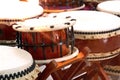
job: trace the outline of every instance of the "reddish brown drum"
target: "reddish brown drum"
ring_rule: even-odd
[[[91,51],[92,52],[88,54],[87,59],[91,61],[105,60],[108,59],[112,58],[116,56],[120,53],[120,18],[112,14],[107,13],[103,12],[95,11],[90,11],[85,10],[81,11],[73,11],[60,13],[56,16],[61,17],[62,17],[66,15],[73,16],[71,17],[76,18],[76,24],[74,26],[75,41],[75,45],[81,52],[81,48],[82,49],[87,46],[88,47],[89,47]]]
[[[70,10],[75,10],[84,8],[85,5],[83,4],[83,0],[38,0],[40,1],[40,5],[43,7],[45,12],[60,12]]]
[[[66,18],[61,19],[57,18],[52,18],[42,17],[38,19],[36,19],[26,20],[25,22],[17,23],[17,25],[13,25],[13,28],[18,31],[19,34],[18,35],[17,44],[18,42],[18,47],[20,47],[26,50],[31,53],[34,59],[37,60],[42,60],[53,59],[57,58],[62,57],[69,54],[71,52],[72,54],[72,50],[74,46],[74,38],[73,29],[72,25],[75,23],[75,19],[69,18],[66,19]],[[70,45],[72,46],[70,50],[69,48],[69,44]],[[69,31],[70,31],[72,30],[72,31],[70,34]],[[67,28],[70,27],[71,27],[71,29]]]
[[[67,38],[65,30],[58,30],[56,31],[46,32],[38,33],[40,32],[36,33],[38,32],[34,33],[28,33],[30,32],[26,33],[28,32],[22,33],[21,37],[22,35],[21,39],[22,37],[22,44],[23,48],[31,53],[35,60],[36,58],[36,60],[43,59],[41,60],[46,59],[48,59],[61,57],[67,55],[69,53],[69,49],[65,43],[66,43],[66,36]]]

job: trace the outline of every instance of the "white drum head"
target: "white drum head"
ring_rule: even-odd
[[[38,75],[38,71],[35,70],[39,70],[35,68],[35,62],[33,60],[32,56],[26,51],[19,48],[6,46],[0,46],[0,52],[1,50],[0,55],[0,76],[2,76],[0,79],[2,80],[4,79],[9,80],[13,80],[14,77],[15,80],[19,79],[17,80],[26,80],[26,79],[30,80],[34,78],[35,79]],[[32,75],[33,77],[30,76]]]
[[[41,17],[38,19],[30,19],[23,22],[19,22],[14,25],[13,24],[13,29],[17,30],[15,31],[26,32],[42,32],[51,31],[63,29],[73,26],[75,24],[76,20],[71,18],[65,18],[67,17],[61,18],[55,18],[45,17]]]
[[[97,10],[98,10],[106,12],[118,15],[120,15],[120,0],[114,0],[110,1],[106,1],[102,2],[97,5]]]
[[[95,35],[95,34],[97,35],[96,38],[101,38],[101,37],[96,34],[98,34],[109,33],[115,31],[117,31],[116,34],[120,34],[120,18],[112,14],[107,13],[98,11],[90,11],[83,10],[79,11],[74,11],[68,12],[64,12],[57,14],[52,14],[48,16],[52,17],[56,15],[58,17],[62,17],[68,15],[66,16],[70,16],[76,19],[76,24],[74,26],[74,30],[75,34],[79,34],[77,33],[81,34],[90,35]],[[103,35],[105,36],[102,36],[103,39],[103,37],[107,37],[107,35]],[[112,35],[114,35],[113,33]]]
[[[16,2],[9,4],[11,3],[5,4],[4,2],[2,3],[1,1],[0,6],[0,12],[1,10],[0,15],[0,22],[4,22],[7,21],[12,22],[26,19],[30,18],[35,17],[43,13],[43,8],[41,6],[37,5],[32,5],[28,3],[17,1]]]

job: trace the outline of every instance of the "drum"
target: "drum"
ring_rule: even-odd
[[[40,5],[43,7],[45,12],[59,12],[68,11],[81,9],[85,7],[84,2],[83,4],[83,0],[38,0],[40,1]]]
[[[43,9],[41,6],[33,6],[31,7],[31,6],[30,4],[24,3],[16,1],[14,3],[14,0],[12,5],[10,4],[6,5],[6,1],[5,3],[4,1],[0,3],[0,11],[1,9],[0,18],[0,44],[15,46],[16,42],[15,39],[16,41],[16,30],[15,32],[12,28],[12,25],[17,22],[20,22],[27,19],[39,16],[41,13],[42,15]],[[29,10],[30,6],[31,8],[31,10],[30,8]],[[24,11],[24,15],[23,13]]]
[[[116,56],[120,53],[120,18],[112,14],[106,13],[105,12],[93,11],[82,10],[80,11],[76,11],[66,12],[55,14],[59,17],[62,17],[66,15],[73,16],[71,17],[76,18],[76,24],[72,27],[74,27],[75,41],[75,45],[81,52],[81,48],[82,49],[86,46],[90,48],[91,52],[91,53],[88,54],[87,58],[89,61],[93,61],[104,60],[112,58]]]
[[[97,10],[109,13],[116,15],[119,17],[120,17],[120,1],[118,0],[113,0],[109,1],[105,1],[101,3],[100,2],[97,6]],[[108,74],[115,75],[120,75],[120,53],[118,56],[109,60],[107,60],[101,63],[105,65],[104,69]]]
[[[0,56],[0,60],[1,58],[0,63],[0,80],[36,80],[37,76],[38,78],[38,73],[40,72],[39,68],[35,63],[32,57],[27,51],[14,47],[4,46],[0,46],[0,52],[1,50]]]
[[[68,17],[63,18],[59,19],[61,18],[40,17],[39,19],[30,19],[23,22],[20,22],[15,25],[13,25],[13,29],[19,32],[19,35],[17,40],[18,46],[26,50],[32,54],[33,58],[41,63],[45,61],[45,63],[50,61],[50,59],[53,59],[62,57],[66,55],[68,55],[74,52],[74,40],[73,27],[72,27],[75,23],[75,19],[73,19],[68,16]],[[61,60],[68,59],[66,58],[65,58]],[[70,34],[69,31],[72,31]],[[71,27],[71,29],[68,28]],[[68,47],[71,46],[70,48]]]
[[[97,5],[97,10],[110,13],[120,16],[120,1],[118,0],[112,0],[110,1],[106,1],[102,2]]]

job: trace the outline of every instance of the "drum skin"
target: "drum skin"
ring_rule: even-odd
[[[23,44],[22,48],[23,48],[29,52],[30,52],[34,59],[37,60],[42,60],[56,58],[64,56],[68,54],[69,52],[68,46],[64,43],[66,43],[66,34],[65,30],[55,30],[57,31],[42,32],[37,32],[33,33],[29,32],[25,32],[21,33],[22,35],[22,44]],[[25,44],[29,45],[31,46],[25,46]]]
[[[12,26],[9,26],[4,24],[0,24],[0,40],[15,40],[16,38],[16,32],[17,31],[13,30]]]
[[[55,10],[58,9],[56,10],[62,9],[66,9],[78,7],[83,5],[83,0],[40,0],[40,5],[43,6],[44,9],[47,9],[50,10],[48,9]]]
[[[83,39],[85,40],[81,39],[75,39],[75,46],[79,48],[77,49],[81,49],[80,50],[84,48],[86,46],[90,48],[92,54],[93,53],[104,53],[111,52],[120,48],[120,42],[119,44],[120,40],[120,35],[116,35],[118,36],[108,37],[110,38],[96,39]]]

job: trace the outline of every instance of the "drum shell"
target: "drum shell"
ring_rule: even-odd
[[[83,5],[83,0],[40,0],[40,5],[43,6],[44,9],[53,10],[57,10],[55,9],[59,10],[62,9],[66,9],[78,7]]]
[[[43,60],[48,59],[57,58],[67,55],[69,53],[69,49],[67,44],[66,43],[66,39],[67,35],[66,37],[66,32],[63,28],[63,30],[52,31],[46,32],[34,32],[36,33],[32,32],[23,32],[21,33],[20,31],[21,35],[21,39],[22,37],[21,41],[22,41],[20,45],[22,45],[22,48],[26,50],[31,53],[31,54],[35,60]]]
[[[91,53],[104,53],[111,52],[120,48],[120,42],[119,44],[120,40],[120,35],[116,35],[118,36],[108,37],[110,38],[96,39],[75,39],[75,46],[78,47],[79,50],[83,49],[85,46],[89,47],[91,51]]]
[[[16,38],[16,31],[13,30],[12,26],[9,26],[4,24],[0,24],[0,40],[15,40]]]

